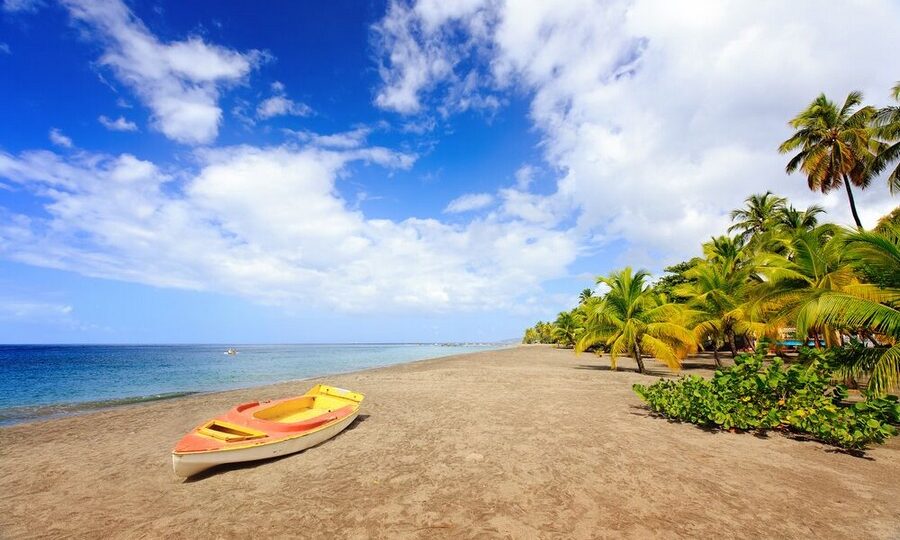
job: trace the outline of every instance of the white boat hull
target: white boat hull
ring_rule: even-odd
[[[217,465],[246,462],[273,458],[299,452],[319,444],[335,436],[352,423],[358,415],[359,409],[336,423],[304,435],[271,443],[230,450],[172,454],[173,468],[176,475],[182,477],[189,477]]]

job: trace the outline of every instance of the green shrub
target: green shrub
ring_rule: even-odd
[[[766,366],[761,354],[750,355],[744,354],[736,358],[734,367],[717,370],[711,381],[694,375],[676,380],[662,380],[649,386],[635,384],[633,390],[656,412],[670,418],[703,426],[725,429],[750,430],[786,429],[805,434],[824,442],[850,449],[861,449],[873,442],[880,443],[897,432],[893,425],[900,422],[900,406],[896,396],[870,397],[864,402],[848,404],[846,387],[833,384],[832,370],[816,357],[806,364],[785,367],[778,357]]]

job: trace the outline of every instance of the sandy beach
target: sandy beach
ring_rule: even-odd
[[[609,372],[607,360],[544,346],[529,346],[437,359],[307,381],[197,396],[0,429],[0,535],[4,538],[58,537],[171,538],[321,537],[350,538],[675,538],[679,537],[802,538],[896,538],[900,531],[900,438],[856,457],[821,444],[780,435],[715,433],[651,416],[630,388],[633,382],[654,380],[628,371]],[[277,460],[216,470],[186,482],[173,476],[169,452],[176,441],[199,422],[239,402],[298,394],[319,380],[366,393],[363,414],[348,430],[318,447]]]

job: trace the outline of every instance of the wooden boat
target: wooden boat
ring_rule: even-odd
[[[363,395],[344,389],[323,385],[316,385],[304,395],[285,399],[261,402],[255,401],[238,405],[226,413],[203,423],[180,440],[172,452],[174,473],[182,477],[188,477],[216,465],[259,460],[294,453],[316,445],[336,435],[350,424],[358,414]]]

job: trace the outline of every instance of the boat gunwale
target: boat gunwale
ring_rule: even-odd
[[[289,435],[272,440],[257,440],[248,444],[244,444],[207,450],[185,451],[177,451],[173,450],[172,454],[177,456],[188,455],[210,454],[244,449],[280,443],[310,435],[319,431],[326,429],[351,418],[358,414],[360,408],[357,406],[348,414],[310,430],[305,431],[295,434]]]

